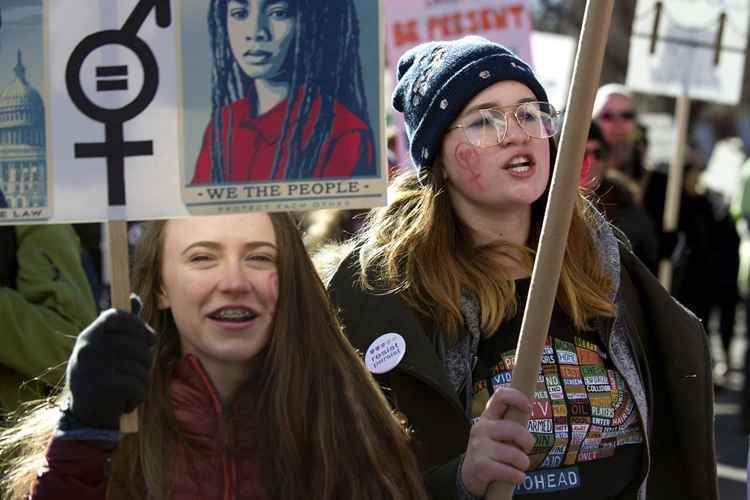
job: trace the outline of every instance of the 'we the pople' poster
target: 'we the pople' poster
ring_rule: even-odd
[[[349,208],[375,205],[383,200],[384,179],[380,90],[382,80],[378,2],[366,0],[328,2],[327,9],[320,1],[297,2],[297,12],[291,12],[286,2],[185,2],[180,17],[181,72],[182,152],[184,199],[194,212],[243,211],[281,204],[290,208]],[[268,6],[266,21],[255,19],[253,4]]]

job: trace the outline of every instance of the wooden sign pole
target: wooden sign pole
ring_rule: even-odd
[[[688,95],[684,94],[676,99],[676,122],[677,136],[670,165],[663,217],[663,229],[665,233],[676,231],[678,226],[681,195],[683,188],[683,173],[689,121],[690,101]],[[660,262],[659,271],[659,280],[666,290],[670,292],[672,279],[672,262],[668,259],[664,259]]]
[[[130,311],[130,288],[129,267],[127,222],[123,220],[112,220],[107,223],[110,264],[110,290],[112,307],[123,310]],[[138,417],[137,410],[128,414],[122,415],[120,421],[120,433],[134,433],[138,431]]]
[[[568,99],[558,153],[532,276],[527,304],[524,313],[512,376],[511,386],[532,397],[536,387],[544,345],[546,340],[559,281],[560,272],[576,197],[588,129],[591,120],[594,97],[598,86],[614,0],[588,0],[586,6],[573,73],[573,79]],[[497,482],[490,485],[486,498],[490,500],[510,500],[513,495],[513,484]],[[504,417],[527,427],[528,423],[524,413],[510,408]]]

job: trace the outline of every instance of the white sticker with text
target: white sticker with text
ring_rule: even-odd
[[[373,341],[367,350],[365,357],[366,365],[369,371],[376,374],[383,374],[393,369],[398,365],[405,355],[406,345],[404,338],[399,333],[391,332],[382,335]]]

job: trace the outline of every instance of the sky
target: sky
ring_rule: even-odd
[[[0,11],[2,15],[2,27],[0,27],[0,89],[4,89],[15,77],[13,70],[16,64],[17,50],[21,49],[23,53],[23,62],[27,69],[27,80],[43,94],[43,41],[42,14],[43,10],[41,0],[0,0]]]

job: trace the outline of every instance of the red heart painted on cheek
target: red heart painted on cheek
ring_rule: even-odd
[[[476,147],[466,144],[460,144],[456,147],[454,156],[460,168],[466,173],[469,180],[478,183],[481,176],[479,166],[480,160],[479,153]]]
[[[475,147],[464,144],[459,144],[456,149],[455,153],[455,157],[459,165],[464,169],[474,172],[479,161],[479,155]]]

